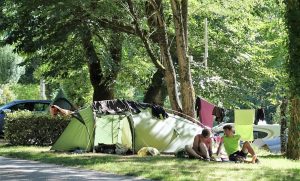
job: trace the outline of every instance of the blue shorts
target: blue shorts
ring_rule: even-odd
[[[237,151],[229,155],[229,160],[232,161],[238,161],[237,158],[237,157],[241,157],[246,158],[246,157],[248,153],[244,153],[243,151]]]

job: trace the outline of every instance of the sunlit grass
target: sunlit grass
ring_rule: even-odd
[[[43,162],[83,168],[126,175],[136,176],[153,179],[162,180],[223,180],[260,180],[264,181],[271,180],[300,180],[300,162],[288,160],[279,155],[272,155],[266,152],[259,152],[261,164],[246,164],[226,163],[206,162],[195,160],[174,158],[174,156],[143,157],[133,156],[125,156],[98,154],[93,153],[79,154],[60,153],[50,152],[48,147],[16,147],[0,146],[0,155],[4,156],[21,158],[25,159],[36,160]]]

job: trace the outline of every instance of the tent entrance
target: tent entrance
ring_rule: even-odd
[[[130,116],[122,115],[106,115],[102,117],[96,117],[95,122],[94,146],[101,145],[101,144],[110,145],[117,145],[127,149],[129,149],[133,151],[133,131]]]

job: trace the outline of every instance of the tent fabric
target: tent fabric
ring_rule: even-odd
[[[200,121],[202,124],[211,128],[213,127],[213,115],[212,115],[214,107],[216,106],[203,99],[201,99],[200,104],[201,104],[200,107]]]
[[[75,106],[66,98],[65,94],[64,94],[62,89],[59,89],[58,93],[57,94],[53,100],[51,104],[52,105],[56,105],[60,107],[61,108],[73,111],[76,110]]]
[[[51,150],[64,151],[72,151],[78,149],[87,151],[91,151],[92,149],[93,144],[92,143],[94,131],[94,120],[93,113],[92,109],[89,107],[79,111],[80,116],[84,119],[84,124],[81,122],[75,117],[73,117],[68,125],[62,134],[54,144],[51,149]]]
[[[132,134],[129,121],[131,121],[124,115],[106,115],[108,116],[98,117],[96,118],[96,122],[95,135],[94,144],[95,146],[99,144],[119,144],[129,149],[132,149]]]
[[[187,145],[192,145],[195,135],[201,133],[203,128],[202,127],[183,118],[169,113],[169,117],[164,119],[159,119],[152,116],[150,108],[141,112],[140,114],[132,115],[133,123],[134,121],[135,139],[135,149],[138,150],[144,147],[153,147],[157,149],[161,152],[173,153],[177,151],[178,149],[183,148]]]
[[[93,109],[99,114],[121,114],[125,112],[129,112],[133,114],[138,114],[143,110],[147,109],[148,108],[152,108],[152,115],[155,117],[160,118],[164,118],[168,117],[168,115],[164,109],[161,106],[152,104],[144,103],[138,103],[133,101],[114,99],[116,100],[114,100],[94,101],[93,105]]]
[[[241,140],[244,141],[253,141],[254,137],[253,136],[253,125],[255,118],[255,110],[253,109],[245,109],[243,110],[235,110],[234,114],[235,120],[235,128],[236,134],[242,135],[241,136]]]
[[[189,121],[184,118],[172,114],[168,114],[168,117],[164,117],[161,109],[155,109],[159,116],[154,116],[153,111],[153,106],[144,109],[140,109],[141,112],[135,113],[128,111],[120,112],[112,114],[107,113],[102,113],[98,106],[97,110],[94,105],[90,107],[79,111],[79,115],[74,116],[65,130],[52,147],[51,150],[65,151],[82,150],[91,151],[97,146],[103,144],[109,145],[114,144],[132,148],[132,151],[137,151],[143,147],[152,147],[156,148],[161,152],[173,153],[177,150],[186,146],[184,145],[192,144],[195,135],[201,133],[203,128],[197,124]]]

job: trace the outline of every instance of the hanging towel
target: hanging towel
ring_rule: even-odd
[[[212,113],[215,117],[215,121],[218,123],[216,124],[219,124],[224,121],[223,120],[223,119],[225,115],[225,110],[222,108],[216,106],[216,108],[215,106]]]
[[[259,120],[263,120],[261,121],[265,120],[265,112],[263,108],[260,108],[256,110],[256,118],[254,124],[257,125],[259,121]]]
[[[213,117],[212,113],[215,106],[215,105],[212,104],[203,99],[201,99],[200,104],[200,121],[202,124],[211,128],[213,127]]]
[[[235,110],[234,114],[235,122],[235,128],[236,134],[242,135],[241,136],[241,140],[244,141],[253,141],[253,125],[255,117],[255,110],[253,109],[245,109],[243,110]]]
[[[200,108],[201,104],[201,100],[200,97],[197,96],[196,98],[195,105],[195,109],[197,116],[198,119],[200,115],[201,106]]]

